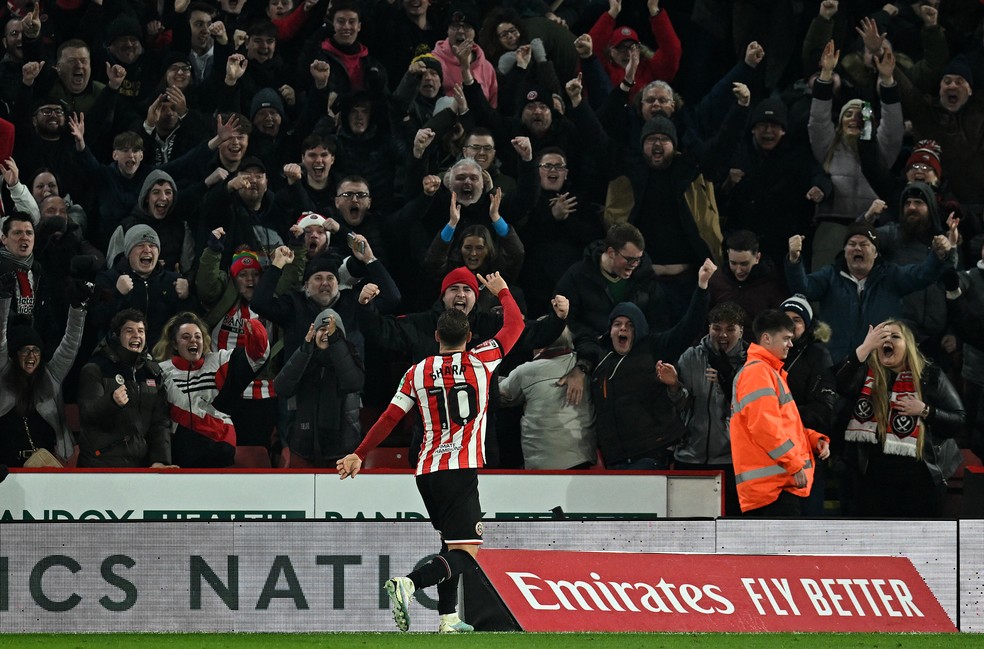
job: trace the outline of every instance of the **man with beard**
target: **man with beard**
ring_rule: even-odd
[[[334,137],[320,134],[311,134],[305,138],[301,144],[302,155],[299,164],[294,162],[284,165],[283,172],[288,185],[277,192],[277,201],[284,206],[285,212],[290,215],[306,212],[329,213],[335,202],[336,174],[332,174],[337,143]]]
[[[159,337],[165,323],[175,313],[192,308],[189,282],[174,271],[159,264],[160,238],[149,225],[139,224],[129,229],[124,238],[124,255],[110,268],[99,273],[96,279],[96,296],[90,309],[92,322],[103,336],[109,331],[109,325],[113,315],[126,308],[136,308],[146,315],[146,336],[153,340]]]
[[[605,220],[616,221],[625,218],[639,229],[649,245],[647,252],[665,295],[664,307],[672,318],[678,318],[685,309],[692,291],[696,270],[705,258],[717,258],[721,248],[722,236],[713,187],[703,174],[715,163],[715,155],[706,155],[701,159],[678,150],[677,131],[672,121],[658,113],[644,125],[638,146],[645,164],[626,164],[627,174],[615,179],[609,186]],[[740,85],[735,90],[737,105],[733,107],[733,114],[746,113],[750,98],[748,88]]]
[[[356,235],[353,256],[366,265],[366,278],[355,288],[339,289],[339,263],[330,255],[319,255],[308,261],[304,267],[301,289],[279,295],[275,294],[286,265],[296,263],[294,251],[286,246],[280,246],[275,251],[269,267],[265,268],[261,280],[257,285],[250,305],[254,311],[284,329],[284,358],[290,358],[298,347],[303,343],[309,327],[319,313],[328,307],[338,313],[344,325],[347,339],[355,345],[361,358],[365,358],[364,339],[357,316],[358,294],[364,284],[380,287],[385,294],[381,308],[389,313],[400,303],[400,292],[386,268],[374,255],[371,247],[362,236]]]
[[[265,163],[258,158],[251,156],[242,161],[233,177],[227,182],[216,185],[206,194],[202,208],[199,239],[201,248],[209,233],[218,227],[224,227],[227,238],[227,245],[222,257],[222,267],[230,265],[233,252],[240,246],[245,245],[259,256],[262,266],[268,266],[275,249],[285,244],[280,233],[286,218],[274,201],[274,195],[269,190]]]
[[[63,193],[72,195],[78,201],[83,203],[90,194],[90,189],[76,157],[74,141],[66,128],[65,104],[49,97],[43,97],[36,100],[32,106],[23,106],[19,101],[15,106],[14,120],[17,135],[14,145],[14,157],[24,169],[48,169],[65,183],[60,189]]]
[[[733,469],[728,425],[732,387],[735,374],[745,363],[748,344],[742,337],[748,315],[738,304],[725,302],[711,309],[708,314],[709,330],[700,342],[683,353],[675,365],[662,361],[657,364],[657,374],[662,384],[666,385],[669,398],[677,409],[687,428],[687,434],[674,451],[675,470],[720,470],[725,472],[725,515],[736,515],[740,513]]]
[[[209,138],[207,122],[201,111],[189,107],[189,99],[178,87],[168,87],[148,104],[143,124],[132,129],[139,133],[144,140],[144,149],[153,165],[159,166],[178,158]],[[172,53],[165,58],[164,66],[169,73],[175,70],[184,70],[190,67],[185,56]],[[197,182],[200,178],[201,169],[197,174],[189,179]]]
[[[135,309],[124,309],[113,317],[108,335],[82,370],[79,400],[81,431],[79,443],[78,467],[100,467],[163,468],[171,465],[171,427],[160,368],[147,353],[146,317]]]
[[[785,268],[789,289],[821,305],[819,314],[834,330],[828,346],[834,364],[838,363],[857,347],[867,334],[869,328],[891,318],[900,317],[903,311],[902,297],[933,284],[941,275],[953,244],[947,236],[937,235],[932,237],[929,251],[918,264],[900,265],[886,261],[879,255],[877,235],[866,225],[858,223],[849,228],[844,241],[844,249],[835,262],[807,275],[801,260],[804,237],[800,235],[791,236]],[[956,238],[955,223],[949,232]]]
[[[944,222],[934,190],[930,185],[922,182],[911,182],[902,190],[900,197],[900,213],[898,221],[877,228],[878,252],[886,261],[901,265],[920,263],[931,247],[933,237],[959,226],[959,218],[952,212]],[[940,363],[945,363],[945,355],[941,347],[942,338],[945,334],[947,325],[945,291],[942,287],[934,283],[926,288],[909,294],[903,300],[903,310],[901,316],[910,326],[923,354]],[[956,254],[947,258],[947,265],[956,266]]]

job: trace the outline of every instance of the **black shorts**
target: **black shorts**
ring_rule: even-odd
[[[441,533],[442,540],[447,544],[482,544],[483,526],[481,519],[482,513],[479,498],[477,469],[457,469],[455,470],[442,470],[422,475],[416,477],[417,486],[433,526]]]

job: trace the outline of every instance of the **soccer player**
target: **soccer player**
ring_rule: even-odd
[[[341,479],[358,475],[366,455],[386,437],[403,416],[415,405],[420,409],[424,426],[424,437],[416,472],[417,486],[434,527],[441,533],[442,552],[428,563],[404,577],[393,577],[384,585],[392,603],[394,620],[401,631],[409,630],[409,604],[416,590],[437,584],[439,597],[440,633],[457,633],[474,631],[456,613],[458,575],[473,566],[483,532],[476,470],[484,465],[484,442],[490,381],[497,366],[519,338],[524,328],[523,317],[505,282],[498,273],[477,276],[482,285],[498,298],[503,307],[504,325],[494,337],[470,351],[465,351],[471,336],[468,318],[461,310],[445,310],[438,319],[435,335],[439,345],[439,355],[428,357],[408,370],[390,404],[355,452],[338,460],[337,467]]]

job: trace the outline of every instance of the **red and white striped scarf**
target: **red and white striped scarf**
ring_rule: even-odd
[[[905,370],[897,375],[893,384],[889,404],[889,420],[885,425],[886,433],[883,451],[887,454],[916,457],[919,437],[923,431],[922,419],[917,416],[904,415],[891,406],[898,403],[900,395],[918,396],[911,371]],[[871,397],[874,380],[872,370],[868,368],[864,384],[855,405],[844,438],[848,441],[879,444],[878,427],[874,403]]]

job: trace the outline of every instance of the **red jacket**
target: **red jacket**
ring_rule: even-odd
[[[809,495],[812,486],[814,466],[813,450],[821,439],[829,441],[827,437],[803,426],[796,404],[786,382],[783,361],[753,342],[749,348],[746,363],[734,379],[730,427],[731,447],[740,505],[743,512],[769,505],[777,499],[783,489],[801,497]],[[792,476],[800,470],[805,470],[807,482],[806,487],[796,487]]]
[[[650,24],[658,49],[652,58],[641,57],[635,78],[635,83],[629,93],[630,99],[651,81],[662,80],[668,83],[673,80],[678,70],[682,55],[682,45],[665,10],[660,12],[655,16],[650,18]],[[589,33],[592,39],[594,53],[603,65],[611,80],[612,87],[619,86],[625,75],[625,70],[613,63],[607,52],[611,37],[616,28],[615,21],[607,11],[602,13]]]

